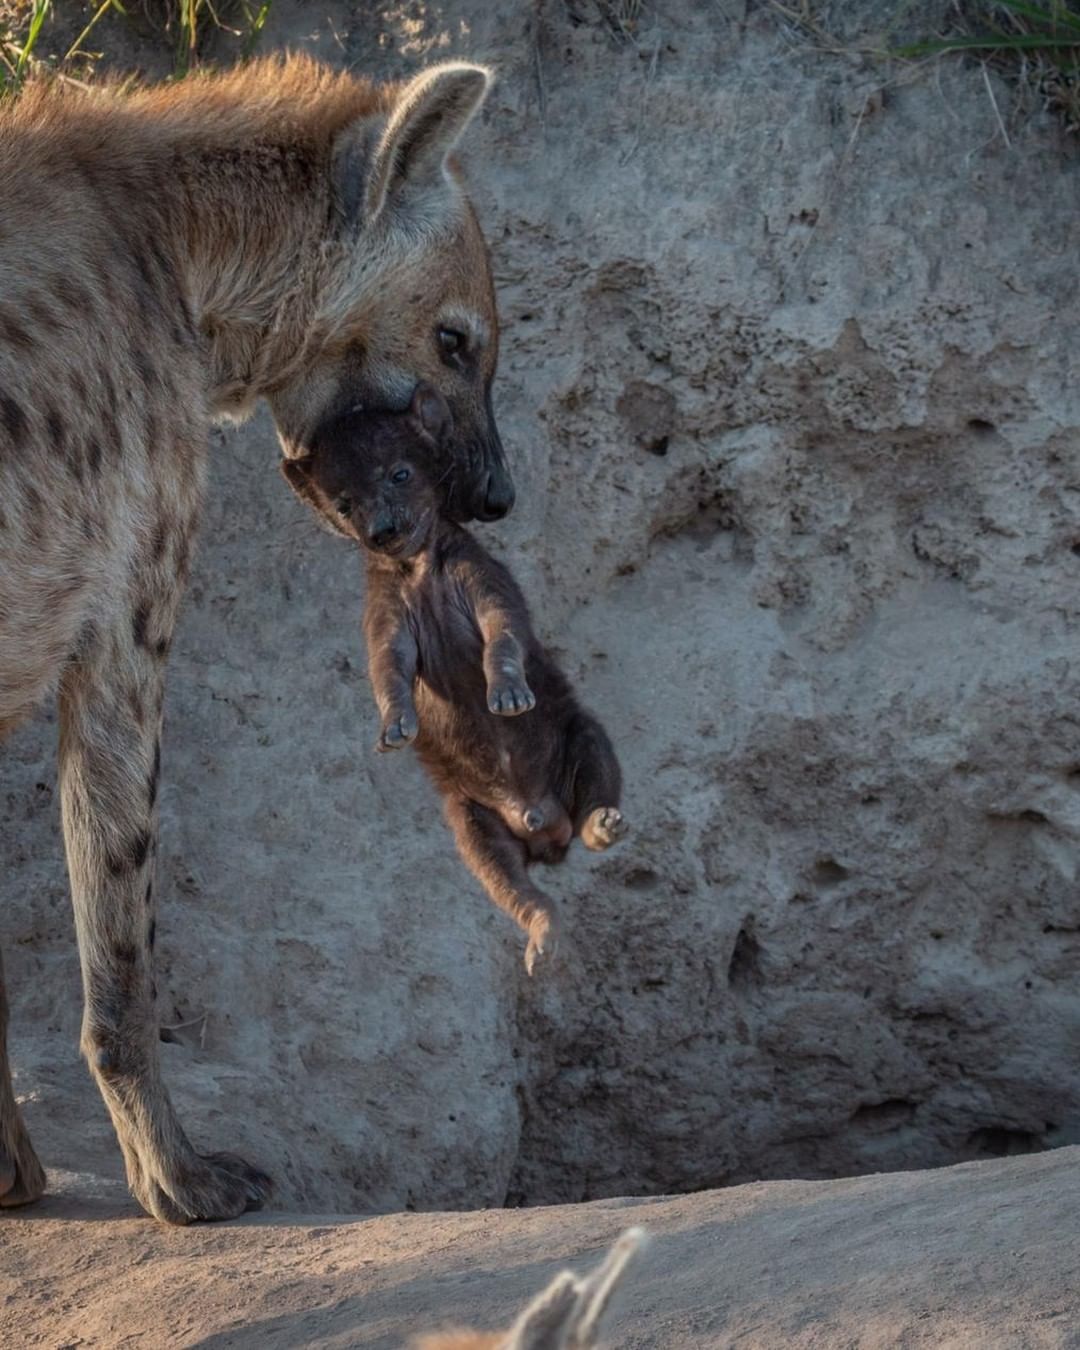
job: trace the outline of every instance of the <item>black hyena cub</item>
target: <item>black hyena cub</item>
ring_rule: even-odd
[[[367,602],[364,623],[372,687],[383,721],[378,749],[394,750],[412,742],[440,794],[462,858],[497,905],[513,917],[530,937],[524,962],[531,975],[537,958],[554,949],[558,918],[551,899],[528,879],[528,863],[562,861],[575,834],[592,850],[605,850],[626,831],[620,803],[621,773],[610,740],[596,719],[580,707],[566,678],[534,634],[524,596],[510,573],[461,528],[441,515],[438,447],[450,416],[440,395],[422,385],[404,414],[347,414],[325,429],[307,458],[283,462],[287,480],[335,530],[366,546]]]

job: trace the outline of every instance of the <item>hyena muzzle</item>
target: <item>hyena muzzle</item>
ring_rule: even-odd
[[[487,71],[467,63],[438,66],[403,84],[376,85],[292,58],[131,94],[34,88],[0,111],[0,181],[16,185],[0,213],[0,734],[54,690],[59,694],[61,808],[85,994],[82,1046],[115,1124],[133,1193],[149,1213],[172,1222],[231,1217],[262,1202],[271,1187],[266,1175],[232,1154],[197,1154],[181,1129],[160,1076],[152,969],[156,816],[165,664],[201,508],[209,424],[216,418],[240,418],[267,397],[287,456],[302,455],[321,424],[357,407],[404,409],[421,379],[439,389],[452,413],[450,510],[461,518],[497,518],[512,506],[514,492],[490,408],[498,329],[486,248],[450,155],[487,92]],[[0,973],[0,1207],[26,1203],[41,1194],[45,1179],[16,1107],[5,1050],[7,1007]]]

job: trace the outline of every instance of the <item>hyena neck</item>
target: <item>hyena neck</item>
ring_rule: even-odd
[[[247,416],[260,396],[303,373],[331,336],[330,325],[320,318],[347,246],[329,227],[336,215],[331,169],[334,142],[343,127],[377,116],[385,95],[365,81],[330,74],[302,61],[274,68],[274,99],[266,99],[266,77],[218,76],[175,96],[158,124],[171,143],[163,191],[186,284],[187,299],[206,344],[211,405],[217,415],[235,419]]]
[[[304,369],[326,339],[317,320],[327,261],[324,238],[330,203],[329,184],[313,180],[310,163],[291,162],[284,150],[255,146],[231,153],[231,172],[225,172],[216,152],[188,157],[180,184],[185,199],[176,218],[183,223],[183,235],[177,242],[191,310],[205,343],[211,406],[217,416],[239,421],[249,415],[259,397]]]

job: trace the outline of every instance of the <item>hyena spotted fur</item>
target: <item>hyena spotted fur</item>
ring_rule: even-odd
[[[152,971],[156,821],[165,666],[203,497],[209,426],[217,418],[244,418],[261,396],[269,400],[286,457],[301,457],[322,424],[353,407],[405,408],[420,380],[436,385],[453,411],[453,510],[460,519],[496,518],[510,509],[514,492],[490,409],[498,331],[487,251],[450,153],[487,93],[488,72],[466,63],[436,67],[403,84],[376,85],[293,57],[132,94],[32,88],[0,112],[0,182],[11,185],[0,212],[0,735],[57,690],[62,815],[84,986],[83,1050],[114,1121],[132,1191],[148,1212],[172,1223],[231,1217],[264,1201],[271,1184],[261,1171],[230,1154],[197,1154],[181,1129],[160,1076]],[[0,1207],[23,1204],[41,1195],[45,1178],[17,1110],[6,1055],[7,1004],[0,973]]]

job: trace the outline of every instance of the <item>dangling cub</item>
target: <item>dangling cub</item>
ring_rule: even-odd
[[[349,413],[324,427],[307,457],[282,463],[291,486],[337,531],[365,546],[367,581],[365,628],[372,688],[382,717],[381,751],[413,744],[438,790],[462,858],[489,894],[527,932],[526,969],[555,947],[557,916],[552,900],[528,878],[530,862],[560,863],[575,835],[594,851],[608,848],[626,831],[620,803],[621,773],[611,742],[597,720],[580,707],[565,676],[535,636],[523,594],[511,574],[464,530],[441,515],[439,447],[450,420],[445,402],[434,389],[421,384],[406,414]]]

